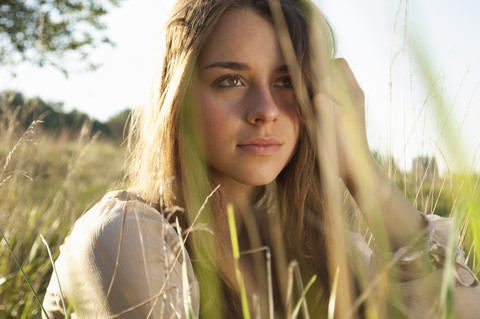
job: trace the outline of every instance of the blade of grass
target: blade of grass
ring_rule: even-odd
[[[266,266],[267,286],[269,317],[271,319],[273,319],[274,315],[273,289],[272,277],[271,252],[270,247],[266,246],[262,247],[258,247],[260,248],[244,251],[243,251],[239,254],[242,255],[251,254],[262,251],[265,251]],[[288,297],[287,300],[289,300]]]
[[[335,307],[338,284],[339,269],[337,266],[337,268],[334,279],[333,281],[331,294],[328,305],[328,319],[333,319],[334,317]]]
[[[470,217],[471,228],[473,236],[473,247],[475,247],[475,254],[478,260],[480,260],[480,249],[477,248],[480,247],[480,203],[479,199],[471,198],[468,204],[471,218]],[[474,271],[476,270],[475,268]]]
[[[244,281],[239,266],[239,259],[240,255],[239,248],[238,239],[235,221],[233,208],[232,204],[227,206],[228,220],[230,231],[231,239],[235,270],[236,272],[237,282],[240,288],[241,298],[241,302],[243,315],[245,319],[251,319],[250,314],[247,297]]]
[[[301,307],[306,294],[307,293],[309,289],[315,281],[317,277],[315,274],[310,280],[303,291],[294,309],[290,318],[297,318],[300,308]],[[337,269],[337,273],[338,275],[338,271]]]
[[[28,285],[33,293],[42,310],[46,316],[48,319],[49,317],[40,300],[35,290],[32,286],[28,278],[19,262],[14,253],[8,241],[5,236],[3,231],[0,228],[0,233],[7,246],[8,250],[10,251],[15,262],[19,268]]]
[[[183,259],[182,268],[182,278],[183,296],[184,300],[183,300],[185,315],[190,319],[194,318],[192,307],[190,292],[190,286],[188,280],[187,266],[186,251],[185,246],[181,245],[180,247]],[[178,219],[176,217],[177,232],[179,237],[180,244],[183,240],[181,234],[182,233]]]
[[[49,246],[44,237],[40,234],[42,241],[46,247],[53,269],[54,272],[57,280],[58,286],[60,291],[60,295],[62,303],[63,309],[64,309],[65,317],[67,319],[69,318],[68,315],[65,302],[63,293],[58,275],[55,265],[55,263],[52,257],[52,255]]]
[[[453,317],[453,300],[454,278],[454,266],[455,256],[454,254],[457,243],[459,223],[463,218],[462,210],[463,206],[461,203],[453,212],[452,216],[453,220],[450,230],[450,235],[448,241],[448,246],[446,254],[442,279],[442,283],[440,293],[440,304],[443,305],[442,313],[442,318],[448,319]]]

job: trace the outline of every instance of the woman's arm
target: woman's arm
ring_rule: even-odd
[[[402,247],[409,246],[419,242],[428,233],[428,225],[415,208],[375,162],[372,157],[370,167],[371,180],[367,183],[362,183],[362,177],[354,175],[344,179],[346,185],[368,223],[371,230],[377,239],[377,245],[384,250],[389,248],[394,251]],[[387,236],[389,240],[389,247],[378,241],[378,238],[386,238],[380,236]],[[384,225],[384,230],[380,228]]]
[[[322,83],[321,92],[315,96],[314,103],[320,117],[324,115],[335,121],[334,125],[336,132],[329,137],[336,139],[338,172],[360,209],[376,239],[380,248],[395,250],[401,247],[410,245],[425,235],[427,226],[422,217],[401,192],[376,163],[370,152],[367,139],[365,125],[365,100],[363,92],[357,82],[350,68],[344,59],[337,59],[332,61],[330,74]],[[385,242],[384,238],[388,238],[388,243]]]
[[[389,262],[392,257],[397,258],[397,266],[391,274],[399,281],[393,280],[397,284],[390,286],[404,297],[397,299],[390,289],[387,299],[409,318],[427,318],[440,316],[446,313],[445,303],[450,300],[454,318],[477,318],[479,311],[480,289],[478,280],[465,263],[464,253],[458,248],[452,250],[452,259],[447,261],[450,225],[451,220],[433,215],[426,216],[418,212],[376,163],[369,149],[366,135],[364,109],[364,95],[345,60],[341,59],[333,62],[331,75],[325,81],[322,92],[315,96],[314,103],[320,117],[326,117],[319,122],[332,127],[330,135],[322,137],[335,139],[336,151],[336,161],[332,161],[333,165],[338,165],[338,173],[354,198],[375,237],[376,247],[380,250],[375,252],[373,259],[381,263],[371,263],[370,253],[366,265],[368,270],[377,269],[384,262]],[[442,298],[441,292],[448,283],[447,277],[455,280],[451,297]],[[452,268],[442,266],[453,262]],[[335,123],[325,123],[325,120]],[[406,248],[412,247],[420,250]]]

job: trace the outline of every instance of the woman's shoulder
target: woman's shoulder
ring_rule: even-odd
[[[131,242],[149,241],[153,238],[154,242],[166,242],[170,248],[175,248],[179,239],[178,234],[173,227],[163,215],[156,209],[146,203],[140,196],[126,190],[110,191],[95,205],[76,221],[71,233],[66,240],[65,244],[68,245],[73,243],[78,250],[81,246],[103,246],[103,249],[112,250],[116,250],[116,245],[121,241],[128,246]]]
[[[139,217],[143,219],[148,219],[153,222],[168,223],[158,210],[147,204],[142,197],[132,192],[125,190],[119,190],[115,191],[112,191],[103,196],[103,198],[83,215],[77,222],[85,222],[83,221],[94,222],[91,226],[104,226],[101,224],[107,224],[123,222],[123,219],[128,220]]]
[[[151,298],[166,288],[177,287],[167,294],[168,302],[175,305],[183,293],[182,282],[182,265],[186,265],[188,282],[192,295],[193,308],[198,310],[198,286],[188,254],[181,254],[182,240],[177,231],[160,212],[148,204],[139,196],[127,191],[114,191],[107,194],[94,206],[81,217],[77,221],[61,248],[60,255],[56,262],[56,268],[67,302],[81,305],[83,312],[91,314],[105,314],[120,313],[125,310],[126,305],[135,305]],[[59,289],[56,284],[54,276],[47,290],[45,305],[54,313],[61,310],[54,301],[59,300]],[[148,304],[135,310],[144,318],[153,306]],[[156,308],[170,308],[159,302]]]
[[[142,223],[156,224],[168,228],[172,227],[162,214],[156,209],[146,203],[138,194],[124,190],[118,190],[107,193],[104,197],[77,220],[74,226],[73,231],[77,228],[82,228],[83,231],[88,230],[92,231],[92,235],[97,235],[102,232],[116,229],[119,227],[125,227],[132,223]]]

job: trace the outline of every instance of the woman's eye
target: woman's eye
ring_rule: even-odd
[[[293,84],[291,80],[290,76],[286,76],[277,80],[275,84],[276,87],[287,88],[293,88]]]
[[[240,76],[236,75],[227,75],[220,78],[214,82],[215,86],[222,88],[228,88],[235,87],[244,86],[244,84],[241,79]]]

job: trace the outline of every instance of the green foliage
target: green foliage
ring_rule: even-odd
[[[102,43],[112,43],[104,34],[106,27],[102,19],[113,7],[118,5],[121,0],[89,0],[85,1],[71,0],[1,0],[0,5],[0,64],[14,64],[24,61],[28,61],[39,66],[52,65],[66,72],[62,59],[69,54],[75,54],[76,60],[85,61],[91,50]],[[96,66],[90,63],[90,67],[94,68]]]
[[[116,115],[112,117],[105,123],[108,129],[110,134],[109,136],[115,140],[119,141],[124,139],[124,132],[128,132],[128,126],[126,126],[131,110],[132,109],[125,109]]]
[[[235,271],[236,273],[237,283],[240,288],[241,301],[243,317],[246,319],[251,319],[248,301],[244,279],[240,270],[239,262],[240,254],[238,239],[237,230],[236,228],[233,207],[232,205],[228,205],[227,209],[228,217],[228,221],[233,254]]]

